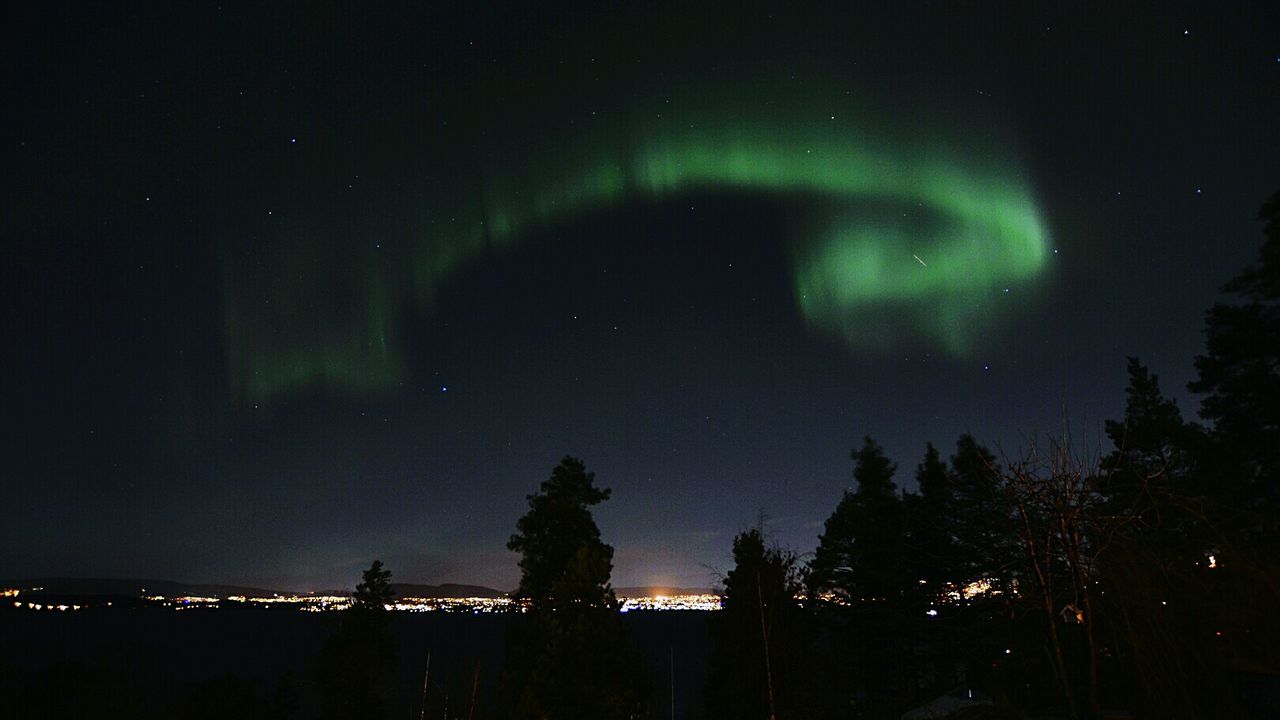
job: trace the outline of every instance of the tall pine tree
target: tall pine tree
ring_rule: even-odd
[[[736,535],[733,545],[734,568],[725,577],[722,610],[711,618],[712,647],[707,686],[708,717],[727,720],[742,718],[807,718],[815,716],[809,631],[799,600],[802,585],[796,556],[784,550],[767,546],[761,530],[753,529]]]
[[[956,523],[955,527],[958,544],[964,551],[959,555],[953,580],[960,588],[987,589],[995,593],[1006,593],[1012,590],[1012,579],[1019,554],[1015,546],[1016,530],[1013,525],[1013,509],[1000,487],[1000,468],[994,455],[967,433],[957,440],[956,452],[950,459],[955,492]]]
[[[904,506],[907,514],[906,523],[910,553],[911,580],[916,582],[917,603],[929,603],[943,594],[945,585],[953,579],[956,561],[956,545],[954,537],[954,527],[956,499],[951,474],[936,448],[930,442],[926,447],[925,456],[917,467],[915,476],[917,491],[904,496]]]
[[[810,567],[808,586],[811,597],[819,600],[818,613],[828,640],[825,665],[839,670],[827,682],[836,705],[848,710],[851,704],[870,716],[893,715],[902,711],[915,684],[910,676],[908,625],[906,614],[910,589],[907,544],[902,503],[893,480],[896,466],[871,437],[866,437],[861,448],[853,451],[855,491],[846,491],[826,524]]]
[[[647,686],[640,660],[621,622],[617,599],[610,585],[613,548],[603,542],[589,508],[609,498],[610,490],[596,487],[593,476],[577,458],[565,457],[535,494],[528,496],[529,511],[520,519],[507,547],[521,554],[521,578],[517,595],[528,610],[513,621],[508,635],[507,658],[500,679],[502,704],[508,718],[594,718],[620,720],[647,716]]]

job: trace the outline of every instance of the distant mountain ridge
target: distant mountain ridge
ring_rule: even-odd
[[[26,593],[40,593],[49,595],[118,596],[162,596],[169,597],[192,596],[227,598],[231,596],[268,597],[275,595],[344,595],[352,593],[352,589],[300,592],[223,584],[191,583],[168,580],[133,578],[33,578],[29,579],[3,581],[0,585],[21,590]],[[449,598],[481,597],[486,598],[504,597],[506,593],[483,586],[447,583],[438,585],[414,584],[391,584],[396,597]]]
[[[392,583],[391,588],[397,597],[450,598],[494,598],[507,597],[507,593],[483,586],[449,583],[436,585]]]
[[[202,583],[189,583],[169,580],[134,578],[62,578],[56,577],[5,581],[3,586],[21,589],[25,593],[35,592],[53,595],[101,595],[137,597],[142,595],[171,597],[184,596],[226,597],[235,595],[269,597],[278,591],[244,586]]]

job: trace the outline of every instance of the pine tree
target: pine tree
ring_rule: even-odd
[[[553,470],[551,478],[542,483],[540,492],[528,496],[529,510],[517,523],[517,532],[508,541],[508,549],[521,553],[521,577],[516,596],[536,608],[579,601],[594,605],[611,605],[614,601],[608,581],[612,566],[613,547],[603,543],[589,508],[609,499],[611,491],[594,486],[594,473],[587,472],[582,461],[568,456]],[[564,581],[566,572],[581,550],[603,563],[601,576],[574,588],[556,587]],[[590,597],[563,597],[566,588],[587,593]]]
[[[825,665],[838,670],[826,683],[836,699],[832,706],[858,705],[860,711],[872,716],[900,714],[911,685],[907,609],[911,597],[906,532],[902,505],[893,478],[896,468],[873,438],[866,437],[861,448],[852,452],[856,490],[846,492],[826,523],[809,570],[808,586],[811,598],[831,601],[818,603],[816,611],[828,640]]]
[[[1259,211],[1266,237],[1257,261],[1228,282],[1222,290],[1240,298],[1241,304],[1217,303],[1208,311],[1205,324],[1206,354],[1195,359],[1198,377],[1188,388],[1202,395],[1200,415],[1214,423],[1214,429],[1248,465],[1247,476],[1251,491],[1251,504],[1271,521],[1260,524],[1255,539],[1276,548],[1280,526],[1280,438],[1280,192],[1275,193]]]
[[[907,511],[907,527],[911,557],[911,579],[917,582],[917,594],[926,604],[943,595],[945,585],[953,579],[956,556],[954,533],[956,499],[951,475],[935,447],[929,442],[924,457],[916,470],[917,493],[904,495],[904,505]]]
[[[902,559],[905,543],[901,502],[892,479],[896,468],[876,442],[868,435],[862,448],[851,453],[855,466],[853,473],[857,488],[854,492],[846,491],[834,512],[826,521],[814,559],[810,562],[808,583],[811,594],[818,597],[828,596],[843,604],[858,605],[885,602],[902,594],[904,578]]]
[[[382,610],[394,600],[394,593],[390,584],[391,572],[383,568],[381,561],[375,560],[370,568],[363,572],[361,583],[357,585],[353,597],[353,605],[357,610],[371,611]]]
[[[1213,422],[1209,453],[1197,452],[1197,476],[1202,478],[1209,506],[1208,520],[1221,531],[1222,541],[1212,582],[1221,598],[1230,598],[1231,615],[1223,617],[1217,632],[1235,638],[1231,650],[1237,664],[1280,667],[1280,650],[1271,639],[1280,635],[1280,621],[1273,609],[1280,603],[1280,569],[1275,559],[1280,550],[1280,191],[1264,202],[1259,214],[1266,235],[1257,260],[1230,280],[1222,290],[1238,298],[1235,304],[1217,303],[1208,311],[1205,322],[1206,352],[1195,360],[1198,377],[1188,387],[1201,395],[1200,416]],[[1235,503],[1231,495],[1214,494],[1215,489],[1239,490]]]
[[[955,531],[958,544],[963,550],[956,565],[954,581],[960,590],[967,588],[986,588],[996,593],[1008,593],[1012,588],[1012,575],[1019,556],[1014,539],[1018,536],[1013,524],[1013,509],[1000,488],[1001,470],[993,454],[966,433],[959,438],[951,463],[955,491],[956,517]]]
[[[507,548],[521,553],[521,579],[517,595],[528,611],[514,620],[507,638],[507,660],[500,679],[504,711],[511,718],[599,718],[603,720],[644,717],[647,713],[647,686],[639,658],[621,623],[616,596],[610,586],[613,548],[602,542],[589,508],[609,498],[610,490],[595,487],[594,477],[577,458],[565,457],[529,501],[529,511],[518,521],[516,534],[511,537]]]
[[[809,634],[799,599],[802,586],[797,559],[793,553],[766,545],[761,529],[753,529],[736,535],[733,545],[734,567],[725,577],[722,610],[711,619],[712,651],[707,685],[708,715],[713,718],[802,718],[815,716],[811,710]]]
[[[916,468],[917,493],[905,493],[903,497],[908,557],[904,600],[899,613],[903,639],[910,645],[904,658],[905,672],[909,679],[903,686],[908,698],[915,704],[940,695],[955,686],[957,655],[954,626],[957,619],[947,595],[949,584],[954,578],[958,552],[954,537],[955,527],[955,499],[951,474],[936,448],[930,442],[921,463]]]
[[[1222,627],[1220,604],[1205,565],[1208,554],[1221,558],[1221,523],[1230,521],[1242,488],[1231,480],[1242,475],[1239,471],[1220,472],[1217,441],[1198,426],[1184,422],[1176,404],[1162,395],[1157,376],[1135,358],[1129,358],[1124,419],[1105,423],[1106,433],[1115,446],[1097,483],[1104,500],[1096,534],[1108,539],[1097,567],[1099,617],[1120,646],[1140,702],[1160,717],[1201,716],[1224,694],[1206,660],[1216,654],[1211,642],[1214,630]],[[1183,681],[1191,669],[1206,681],[1189,685]],[[1169,598],[1178,598],[1171,611],[1168,606]]]
[[[327,640],[321,651],[315,671],[321,702],[322,718],[372,720],[386,718],[391,698],[391,683],[396,661],[395,639],[391,632],[389,614],[384,607],[393,599],[390,583],[391,572],[384,570],[381,561],[374,561],[371,567],[363,573],[363,581],[356,587],[351,608],[339,614],[337,631]]]

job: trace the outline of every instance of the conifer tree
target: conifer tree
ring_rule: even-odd
[[[639,658],[621,623],[617,599],[610,585],[613,548],[602,542],[589,508],[609,498],[610,490],[595,487],[594,477],[577,458],[565,457],[538,492],[529,496],[529,511],[520,519],[507,547],[521,554],[521,578],[517,596],[528,610],[513,621],[507,640],[507,659],[500,678],[503,709],[510,718],[598,718],[602,720],[639,718],[647,715],[647,685]]]
[[[863,447],[850,453],[855,464],[853,473],[857,488],[852,492],[846,490],[835,510],[826,522],[813,560],[810,564],[808,583],[811,595],[830,596],[839,602],[850,605],[881,603],[900,596],[905,576],[902,561],[905,543],[901,503],[892,478],[896,468],[876,442],[869,436],[864,439]]]
[[[370,568],[363,572],[361,583],[356,586],[353,596],[353,605],[355,609],[365,611],[373,611],[382,610],[393,601],[395,596],[390,584],[391,572],[384,569],[381,561],[375,560]]]
[[[964,550],[956,564],[954,581],[960,590],[966,587],[987,587],[996,593],[1006,593],[1011,590],[1012,578],[1019,556],[1015,541],[1017,533],[1013,523],[1013,509],[1000,487],[1001,470],[993,454],[967,433],[959,438],[951,463],[955,492],[956,522],[955,527],[957,542]]]
[[[1265,239],[1257,261],[1236,275],[1222,290],[1241,299],[1238,304],[1216,303],[1207,313],[1205,325],[1206,353],[1194,359],[1198,377],[1188,387],[1202,396],[1200,415],[1214,423],[1214,430],[1245,461],[1250,493],[1250,504],[1263,520],[1257,524],[1254,540],[1273,550],[1280,546],[1280,436],[1280,191],[1267,200],[1258,215],[1264,222]]]
[[[836,672],[825,683],[834,699],[827,707],[858,707],[860,712],[873,716],[889,716],[902,711],[908,686],[912,684],[907,659],[909,644],[905,611],[910,593],[907,542],[902,505],[893,478],[896,467],[871,437],[866,437],[861,448],[853,451],[855,491],[846,491],[826,523],[809,570],[808,587],[810,596],[818,601],[817,612],[828,640],[824,648],[825,664]]]
[[[385,718],[391,702],[391,684],[396,662],[395,642],[390,627],[390,616],[384,607],[394,599],[390,584],[391,573],[375,560],[356,589],[351,608],[339,614],[337,629],[322,648],[315,672],[321,703],[322,718],[372,720]]]
[[[713,615],[711,629],[712,646],[707,687],[708,715],[713,718],[814,718],[808,630],[799,600],[802,585],[796,555],[767,544],[760,528],[737,534],[733,545],[734,567],[725,578],[722,611]]]
[[[928,443],[924,457],[916,470],[917,492],[904,496],[904,504],[908,512],[907,527],[911,557],[911,580],[915,580],[917,593],[924,602],[931,602],[942,594],[946,583],[952,580],[957,559],[954,532],[956,498],[950,472],[934,446]]]

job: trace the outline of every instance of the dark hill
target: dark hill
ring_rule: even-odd
[[[24,593],[39,594],[88,596],[92,595],[137,597],[143,595],[173,597],[187,595],[213,597],[225,597],[233,595],[256,596],[271,596],[275,591],[257,588],[229,585],[190,583],[167,580],[128,578],[107,579],[95,578],[36,578],[14,581],[5,581],[4,586],[20,588]]]
[[[168,580],[129,578],[102,579],[98,578],[34,578],[0,583],[4,587],[17,588],[30,595],[138,597],[159,595],[164,597],[197,596],[225,598],[229,596],[269,597],[275,594],[286,595],[295,594],[287,591],[231,585],[183,582]],[[415,584],[393,584],[392,588],[397,597],[444,598],[465,598],[470,597],[493,598],[503,597],[507,594],[489,587],[451,583],[437,585]],[[350,594],[350,589],[296,594],[336,595]]]
[[[489,598],[505,597],[507,593],[481,586],[448,583],[439,585],[407,584],[393,583],[391,587],[397,597],[448,598],[466,598],[470,597]]]

